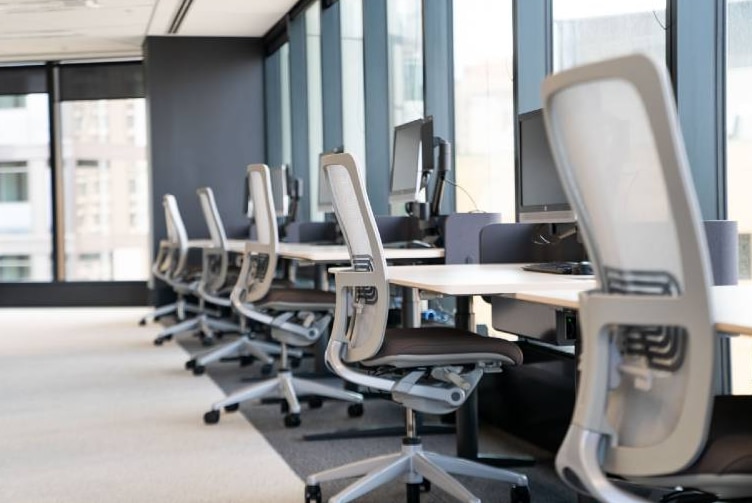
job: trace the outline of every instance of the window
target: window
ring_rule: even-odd
[[[665,41],[665,12],[666,0],[649,0],[613,2],[597,0],[553,0],[553,70],[557,71],[586,63],[639,51],[644,52],[663,62],[666,60]]]
[[[31,257],[28,255],[2,255],[0,258],[0,282],[11,282],[26,281],[31,278]]]
[[[341,47],[342,55],[342,84],[343,140],[346,151],[354,154],[360,162],[364,163],[366,158],[365,143],[365,94],[363,50],[363,9],[362,0],[340,0]]]
[[[26,106],[26,95],[11,95],[9,96],[0,96],[0,109],[4,109],[23,108]]]
[[[281,101],[281,123],[282,163],[290,165],[292,161],[292,136],[291,113],[290,82],[290,68],[289,43],[285,43],[279,50],[280,64],[280,79]]]
[[[319,176],[319,156],[323,149],[323,126],[321,60],[320,4],[317,0],[305,11],[306,33],[306,52],[308,115],[308,132],[310,187],[310,213],[312,220],[321,219],[321,215],[318,211],[318,200],[316,193]]]
[[[31,94],[0,96],[0,188],[0,261],[4,264],[0,273],[0,282],[23,281],[48,281],[52,280],[51,183],[51,172],[49,166],[49,142],[48,97],[45,92]]]
[[[750,239],[752,235],[752,201],[749,196],[749,188],[752,183],[752,167],[749,162],[752,157],[752,96],[749,91],[752,86],[752,0],[729,0],[727,4],[727,74],[726,78],[727,148],[727,172],[728,218],[738,222],[739,240],[739,272],[740,282],[752,283]],[[752,367],[748,364],[752,358],[752,338],[740,337],[731,339],[732,366],[732,389],[735,394],[752,394]]]
[[[390,114],[390,128],[424,116],[423,91],[423,56],[422,33],[422,5],[420,0],[387,0],[388,53],[389,69]]]
[[[28,174],[25,161],[17,161],[13,162],[0,162],[0,203],[7,202],[24,202],[28,200]]]
[[[141,98],[64,101],[61,106],[62,117],[64,190],[67,200],[65,207],[65,279],[72,281],[144,280],[149,276],[148,175],[146,155],[145,100]],[[84,127],[78,127],[79,118]]]
[[[459,212],[478,210],[500,212],[505,222],[515,222],[514,116],[513,87],[513,24],[511,0],[464,0],[453,5],[455,122],[455,181],[463,190],[456,190],[456,207]]]

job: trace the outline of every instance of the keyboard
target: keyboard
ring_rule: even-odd
[[[523,266],[523,270],[537,272],[557,274],[593,275],[592,268],[589,263],[583,262],[546,262],[544,263],[536,263]]]

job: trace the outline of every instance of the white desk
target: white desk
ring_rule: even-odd
[[[502,294],[522,300],[574,309],[578,308],[578,295],[580,291],[595,288],[594,278],[523,271],[520,264],[464,264],[460,265],[439,265],[393,266],[387,269],[388,280],[393,284],[450,295],[460,296]],[[711,286],[711,298],[713,318],[716,329],[721,332],[752,335],[752,285]]]
[[[533,291],[572,290],[576,292],[595,287],[595,282],[593,276],[560,275],[527,271],[522,269],[522,264],[452,264],[443,265],[390,266],[387,270],[387,279],[392,284],[450,295],[464,296],[475,295],[508,294]]]
[[[278,243],[277,252],[280,257],[300,261],[313,263],[316,267],[314,282],[316,288],[328,289],[328,279],[326,265],[349,263],[350,257],[346,245],[318,245],[306,243]],[[413,262],[423,260],[436,260],[444,257],[444,248],[401,248],[399,249],[384,249],[385,259],[389,262]]]
[[[732,286],[717,286],[711,287],[711,307],[715,327],[718,332],[737,334],[752,335],[752,285],[734,285]],[[578,290],[551,290],[536,292],[522,292],[509,295],[516,299],[573,309],[577,309],[579,303]]]
[[[350,261],[349,254],[345,245],[319,245],[303,243],[279,243],[277,250],[278,255],[287,258],[303,261],[331,264]],[[411,261],[444,258],[444,248],[385,248],[384,252],[386,261]]]

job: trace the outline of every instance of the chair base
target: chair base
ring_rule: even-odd
[[[329,503],[344,503],[355,499],[399,477],[403,478],[408,487],[408,499],[414,499],[410,486],[414,488],[426,480],[463,502],[478,503],[482,501],[459,483],[452,475],[461,475],[485,478],[512,484],[510,502],[515,503],[529,503],[530,499],[527,477],[507,470],[491,467],[475,462],[443,455],[431,452],[423,451],[420,439],[415,437],[405,437],[403,441],[401,452],[367,459],[317,473],[306,478],[306,503],[321,502],[320,483],[345,478],[362,477],[329,499]]]
[[[154,345],[160,345],[164,342],[172,339],[173,335],[184,332],[196,330],[200,331],[205,344],[212,344],[215,338],[215,332],[232,332],[241,333],[242,329],[239,324],[222,320],[213,319],[205,314],[201,314],[200,316],[190,319],[184,321],[171,326],[160,332],[154,340]]]
[[[238,409],[238,405],[242,402],[260,398],[275,393],[284,399],[288,413],[285,417],[285,425],[289,427],[295,427],[300,425],[300,417],[301,407],[297,395],[312,395],[342,400],[351,402],[358,407],[352,407],[347,411],[352,416],[362,416],[362,408],[363,396],[357,393],[336,388],[312,381],[293,377],[291,370],[281,370],[276,377],[246,387],[213,404],[212,409],[204,415],[204,423],[209,424],[216,424],[219,420],[220,410],[224,408],[228,412],[232,412]]]
[[[177,314],[178,321],[182,321],[185,320],[187,312],[195,314],[201,313],[201,309],[196,305],[187,303],[186,301],[181,299],[174,303],[164,305],[156,308],[151,312],[143,316],[139,321],[139,325],[142,326],[146,325],[151,320],[156,321],[160,318],[173,313]]]

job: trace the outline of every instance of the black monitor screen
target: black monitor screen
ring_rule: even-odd
[[[546,133],[542,111],[538,110],[519,116],[519,154],[518,177],[518,203],[519,221],[524,222],[539,222],[543,223],[567,221],[572,221],[574,218],[559,178]]]
[[[420,191],[420,183],[422,168],[422,152],[421,148],[422,142],[423,120],[419,119],[414,121],[397,126],[394,131],[393,159],[391,173],[390,202],[407,202],[416,200]]]

